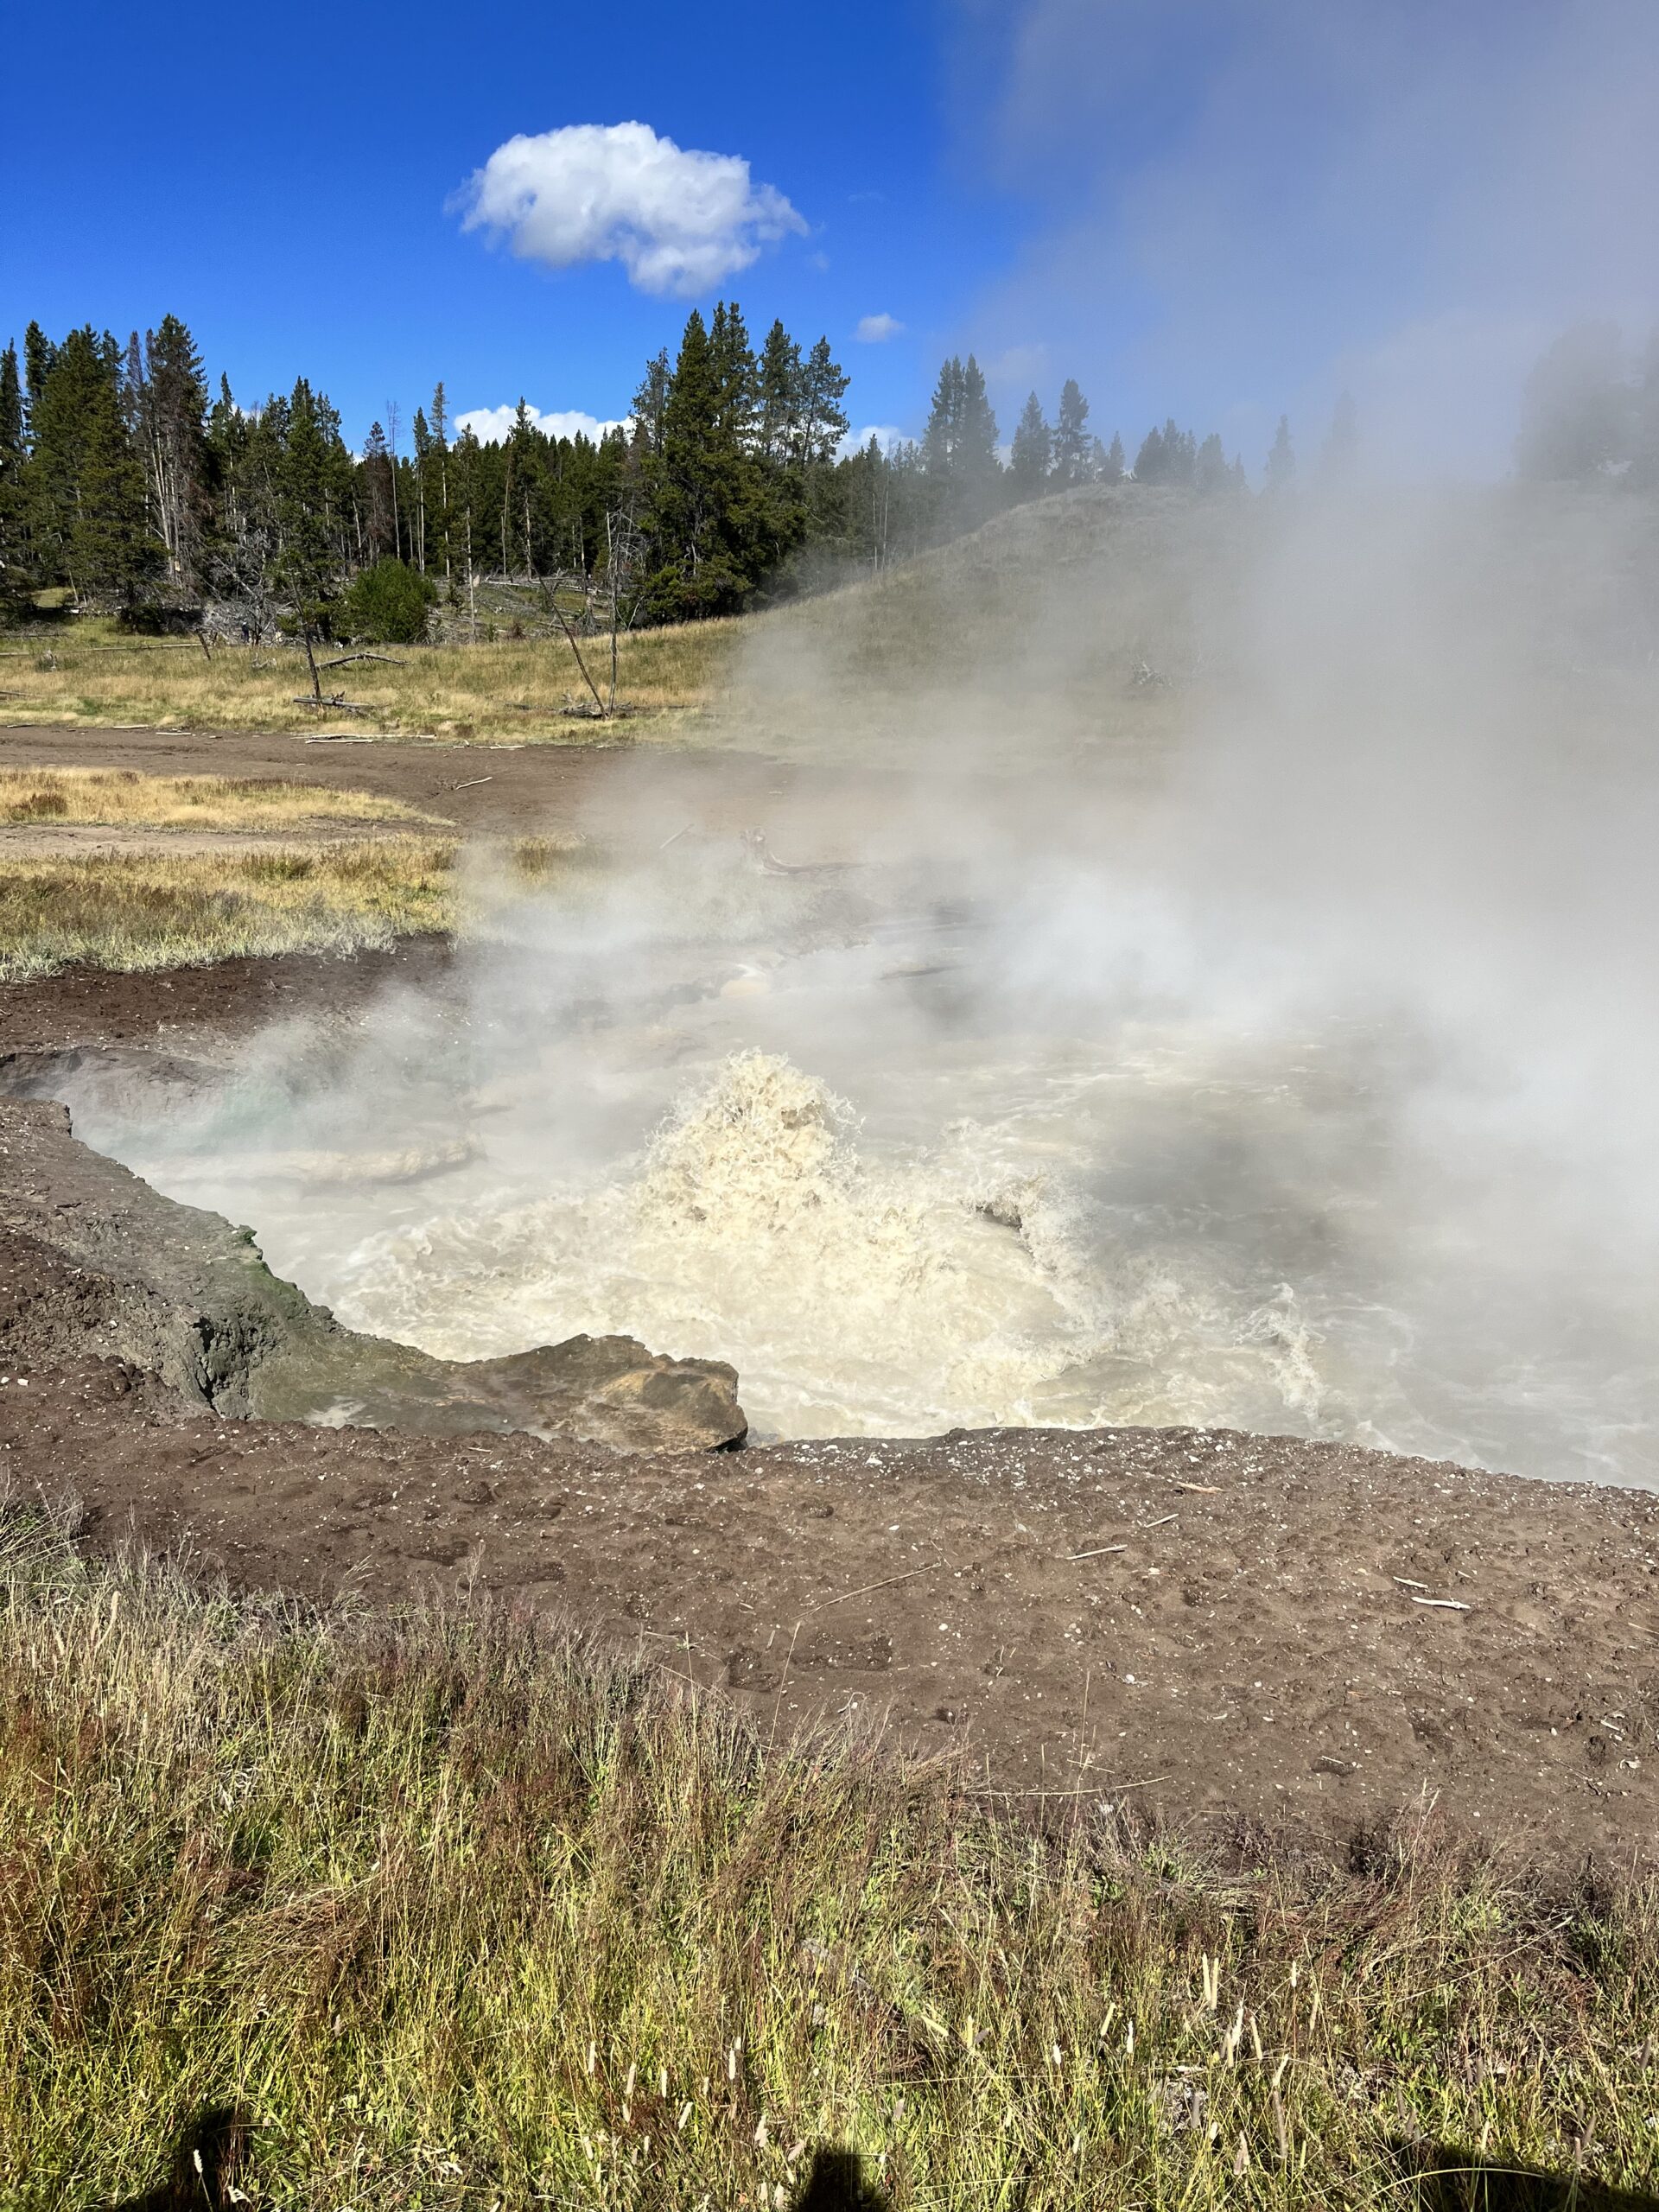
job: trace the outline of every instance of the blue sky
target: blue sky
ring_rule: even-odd
[[[71,54],[54,10],[18,10],[7,29],[9,79],[35,92],[9,109],[0,245],[0,318],[9,329],[35,315],[54,333],[88,317],[123,332],[176,311],[241,396],[257,396],[305,371],[326,384],[358,435],[394,396],[408,415],[441,375],[457,409],[528,399],[543,409],[621,414],[648,355],[677,338],[690,302],[641,293],[614,263],[547,271],[462,229],[450,197],[512,134],[638,119],[682,147],[746,156],[754,179],[784,194],[808,226],[728,282],[758,332],[775,314],[807,341],[825,331],[853,372],[860,421],[907,421],[978,274],[1012,239],[1007,200],[950,165],[943,148],[940,25],[928,3],[800,10],[741,0],[712,10],[645,1],[619,10],[300,4],[255,18],[188,0],[161,10],[93,0],[76,14]],[[854,340],[860,320],[886,313],[906,326],[883,346]]]
[[[353,439],[396,398],[406,420],[442,375],[456,412],[513,403],[607,417],[623,412],[645,357],[677,337],[690,301],[735,294],[758,335],[774,314],[807,341],[825,331],[852,374],[855,421],[918,429],[938,359],[972,346],[987,364],[1006,431],[1030,385],[1052,405],[1064,375],[1082,379],[1102,433],[1138,434],[1169,410],[1258,462],[1281,407],[1310,441],[1345,385],[1381,445],[1478,466],[1500,464],[1525,363],[1566,319],[1600,312],[1638,332],[1653,314],[1659,195],[1659,10],[1648,0],[900,0],[798,10],[634,0],[608,24],[592,11],[307,5],[252,19],[186,0],[164,10],[90,0],[75,15],[16,10],[7,31],[8,118],[0,153],[0,332],[92,320],[123,332],[178,312],[245,401],[308,372],[340,404]],[[752,265],[699,286],[694,267],[582,257],[595,244],[557,203],[577,141],[546,135],[635,121],[677,147],[747,162]],[[541,195],[527,231],[494,191],[495,221],[467,228],[467,186],[518,135],[546,142],[530,155]],[[887,315],[904,327],[878,345],[855,337],[863,318]],[[690,203],[671,169],[663,189],[671,225]]]

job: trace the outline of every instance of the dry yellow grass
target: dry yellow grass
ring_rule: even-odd
[[[345,953],[389,945],[397,936],[450,930],[457,919],[454,841],[386,836],[334,845],[274,845],[263,851],[109,854],[65,859],[30,857],[10,862],[0,874],[0,982],[22,981],[77,964],[120,969],[152,969],[299,951]]]
[[[67,726],[129,725],[274,730],[350,728],[356,733],[584,744],[621,726],[632,737],[671,738],[715,702],[727,682],[741,623],[729,620],[633,633],[621,641],[618,698],[633,712],[619,726],[566,716],[565,705],[580,707],[588,696],[567,643],[559,639],[390,648],[388,660],[365,660],[322,673],[325,691],[339,690],[365,712],[349,717],[295,702],[309,689],[304,655],[291,645],[220,646],[208,661],[197,644],[125,637],[108,620],[91,618],[55,625],[48,635],[9,640],[0,658],[0,720]],[[608,640],[595,639],[582,645],[596,682],[604,689],[608,680]]]
[[[98,768],[0,768],[0,823],[23,825],[124,825],[205,830],[282,830],[315,821],[423,823],[431,819],[395,799],[359,791],[330,789],[285,780],[207,776],[174,777]]]

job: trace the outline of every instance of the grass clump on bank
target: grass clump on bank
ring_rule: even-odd
[[[253,2207],[772,2208],[794,2202],[822,2145],[845,2145],[893,2212],[950,2208],[1390,2206],[1413,2202],[1416,2142],[1647,2188],[1659,2177],[1649,2041],[1659,1990],[1659,1900],[1650,1890],[1545,1896],[1430,1853],[1378,1847],[1363,1873],[1268,1869],[1225,1876],[1169,1846],[1012,1832],[963,1805],[945,1775],[852,1746],[763,1748],[715,1700],[484,1611],[348,1618],[200,1594],[144,1563],[86,1564],[43,1518],[12,1508],[0,1522],[0,2182],[7,2202],[86,2212],[153,2185],[204,2112],[234,2113],[234,2185]]]
[[[278,830],[315,822],[423,822],[431,820],[400,801],[360,791],[331,789],[284,779],[146,774],[130,770],[50,766],[0,768],[0,823],[25,826],[130,825],[168,829]]]
[[[455,921],[454,843],[442,840],[389,836],[346,843],[165,855],[108,853],[60,860],[29,857],[9,861],[0,874],[0,982],[20,982],[76,964],[134,971],[295,952],[340,953],[385,947],[399,936],[449,930]]]

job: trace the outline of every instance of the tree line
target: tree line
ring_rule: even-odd
[[[1517,474],[1533,481],[1607,482],[1644,492],[1659,488],[1659,329],[1655,329],[1637,359],[1627,365],[1622,332],[1611,322],[1584,322],[1564,332],[1541,355],[1526,382],[1516,454]]]
[[[673,359],[665,349],[647,364],[626,422],[593,439],[544,430],[521,399],[506,436],[487,443],[454,421],[442,383],[405,428],[395,404],[353,451],[328,396],[309,378],[245,406],[222,375],[213,391],[192,333],[173,315],[124,345],[89,324],[50,340],[36,322],[0,353],[0,597],[16,604],[48,587],[67,587],[80,606],[118,606],[137,620],[218,607],[254,637],[301,626],[337,634],[422,634],[429,605],[441,596],[464,608],[481,575],[538,579],[621,596],[626,621],[664,622],[718,615],[873,569],[973,529],[1005,507],[1131,474],[1120,435],[1103,444],[1076,380],[1065,383],[1052,426],[1033,392],[1006,448],[975,356],[943,364],[921,439],[847,451],[849,380],[824,338],[804,348],[776,321],[757,348],[735,302],[690,314]],[[1223,494],[1243,488],[1243,462],[1169,421],[1148,431],[1132,464],[1135,480]],[[1282,422],[1268,481],[1284,480],[1294,467]]]

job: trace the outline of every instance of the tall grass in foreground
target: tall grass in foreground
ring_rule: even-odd
[[[997,1825],[954,1796],[950,1777],[857,1745],[764,1747],[714,1700],[488,1611],[325,1617],[193,1592],[153,1564],[85,1565],[52,1527],[12,1507],[0,1523],[0,2196],[20,2206],[90,2209],[152,2183],[193,2113],[233,2104],[248,2123],[244,2200],[283,2207],[770,2207],[789,2202],[817,2145],[850,2145],[893,2208],[1399,2204],[1411,2200],[1400,2145],[1426,2135],[1509,2159],[1650,2185],[1659,2172],[1652,2054],[1659,1982],[1659,1902],[1651,1890],[1554,1895],[1412,1848],[1377,1847],[1363,1874],[1281,1865],[1225,1876],[1166,1842],[1134,1847],[1085,1828],[1049,1839]]]

